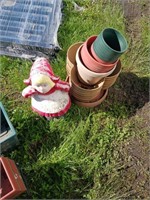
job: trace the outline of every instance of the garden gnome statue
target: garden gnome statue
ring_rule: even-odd
[[[38,114],[47,118],[48,119],[50,119],[54,117],[58,117],[64,115],[69,109],[71,105],[71,101],[69,95],[69,91],[70,87],[68,83],[64,81],[60,80],[60,78],[55,76],[54,74],[51,66],[47,59],[42,57],[43,58],[37,58],[33,64],[30,71],[30,75],[28,79],[24,80],[24,84],[28,85],[22,92],[22,96],[26,98],[31,97],[31,103],[33,111],[37,112]]]

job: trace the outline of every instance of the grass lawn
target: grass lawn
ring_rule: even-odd
[[[127,53],[121,57],[122,67],[122,71],[115,85],[111,88],[105,101],[97,107],[93,108],[87,108],[79,107],[72,103],[71,109],[63,118],[55,119],[48,121],[32,112],[30,99],[24,99],[20,94],[25,87],[23,80],[28,77],[32,63],[28,60],[3,56],[0,57],[0,82],[1,94],[0,98],[5,107],[10,118],[17,132],[17,135],[20,142],[19,146],[12,151],[4,154],[18,163],[26,182],[28,192],[18,197],[20,199],[123,199],[148,199],[149,195],[149,185],[148,156],[149,146],[148,141],[149,117],[148,113],[149,109],[149,59],[148,55],[149,51],[149,22],[147,10],[148,0],[131,1],[125,16],[121,6],[117,1],[105,0],[90,0],[76,1],[77,4],[84,7],[83,11],[76,11],[71,0],[65,0],[64,17],[58,33],[58,40],[62,50],[57,54],[57,58],[51,62],[55,74],[59,76],[64,81],[66,77],[66,53],[69,46],[78,41],[85,41],[90,35],[98,35],[103,28],[108,27],[114,27],[124,34],[127,39],[129,44],[129,48]],[[135,10],[139,11],[140,15],[134,15],[133,10],[130,13],[131,6],[135,6]]]

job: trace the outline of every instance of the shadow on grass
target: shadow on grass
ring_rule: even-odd
[[[128,112],[130,116],[134,115],[137,110],[138,109],[142,108],[148,101],[149,103],[149,78],[147,77],[143,77],[141,78],[136,75],[137,74],[126,72],[122,72],[124,73],[121,73],[115,85],[110,88],[109,91],[107,99],[109,103],[109,107],[112,106],[112,109],[115,104],[120,105],[125,105]]]
[[[21,165],[26,165],[26,160],[31,161],[32,163],[37,161],[39,155],[43,153],[46,153],[52,150],[55,146],[56,149],[62,141],[61,135],[59,130],[57,128],[57,122],[53,123],[51,123],[42,117],[33,114],[32,112],[31,116],[26,116],[26,119],[16,117],[16,118],[13,124],[16,130],[18,139],[19,141],[19,145],[15,146],[13,149],[9,149],[5,154],[9,156],[10,155],[12,150],[17,154],[17,162],[21,162],[23,164]]]
[[[28,177],[27,183],[28,194],[26,193],[22,195],[22,199],[30,198],[35,199],[53,199],[79,199],[83,199],[83,194],[87,192],[85,191],[91,186],[88,179],[83,179],[78,177],[81,177],[83,173],[81,169],[75,170],[74,169],[74,165],[70,166],[70,164],[65,161],[59,161],[55,163],[49,162],[51,163],[46,163],[39,166],[30,171],[26,174]],[[36,184],[35,182],[36,179]]]

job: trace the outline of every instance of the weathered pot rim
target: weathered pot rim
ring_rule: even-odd
[[[77,42],[73,44],[68,48],[67,52],[67,56],[66,60],[69,65],[72,66],[76,63],[74,63],[75,59],[74,61],[74,56],[72,54],[73,49],[75,52],[77,48],[78,50],[78,45],[79,47],[82,43],[83,45],[83,42]]]
[[[77,42],[73,44],[68,48],[67,52],[67,56],[69,54],[73,47],[80,45],[84,44],[82,43],[84,42]]]
[[[100,73],[92,71],[85,66],[82,61],[80,57],[80,52],[83,46],[83,43],[78,49],[76,53],[76,57],[77,67],[79,63],[80,64],[85,68],[86,72],[90,73],[91,75],[92,77],[92,75],[97,76],[104,76],[105,77],[110,75],[115,69],[117,65],[116,63],[115,66],[109,71],[104,73]]]
[[[105,78],[108,78],[106,79],[112,78],[119,74],[120,74],[121,70],[121,61],[119,60],[114,71],[113,70],[112,74],[111,74]],[[117,72],[116,73],[116,71],[117,71]]]
[[[80,85],[84,85],[84,84],[78,81],[78,77],[76,75],[76,78],[78,82],[76,83],[73,79],[72,78],[73,69],[75,71],[76,70],[75,74],[76,73],[77,75],[77,68],[75,67],[74,66],[71,70],[71,74],[70,78],[72,83],[78,88],[81,90],[85,91],[89,90],[92,91],[97,90],[97,89],[102,87],[104,83],[105,79],[104,78],[99,81],[99,83],[94,85],[95,87],[96,88],[91,88],[87,89],[80,87],[77,83],[81,83],[80,84]],[[84,86],[87,87],[87,85]],[[89,86],[91,86],[90,84]]]
[[[86,103],[88,102],[81,102],[72,97],[71,97],[74,103],[80,106],[85,107],[94,107],[98,106],[101,102],[103,102],[106,97],[108,93],[108,89],[105,89],[107,90],[103,90],[105,91],[103,96],[99,99],[97,101],[91,102]]]

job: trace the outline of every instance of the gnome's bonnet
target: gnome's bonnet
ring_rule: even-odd
[[[53,70],[52,69],[50,65],[45,61],[44,62],[40,59],[42,58],[39,59],[36,61],[35,62],[32,66],[31,70],[30,71],[30,76],[27,80],[23,81],[27,84],[30,84],[31,86],[32,82],[33,77],[43,75],[48,76],[53,82],[57,82],[59,79],[59,77],[54,76]]]

